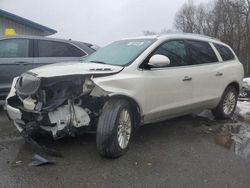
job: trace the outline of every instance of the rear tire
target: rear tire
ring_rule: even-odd
[[[224,120],[226,119],[230,119],[234,113],[237,103],[238,96],[238,92],[236,88],[232,86],[228,86],[224,92],[220,101],[220,102],[216,108],[212,110],[213,115],[218,119]]]
[[[119,99],[113,99],[106,102],[103,108],[102,113],[99,118],[98,123],[96,137],[97,149],[100,154],[105,157],[114,158],[120,157],[122,155],[127,151],[132,133],[133,125],[133,121],[131,109],[129,104],[127,101]]]

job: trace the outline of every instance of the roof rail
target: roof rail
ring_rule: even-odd
[[[173,35],[177,34],[178,36],[178,34],[187,35],[191,35],[199,37],[207,38],[208,39],[212,39],[218,41],[222,41],[220,39],[213,37],[205,35],[193,33],[181,32],[175,31],[177,32],[165,33],[167,34],[161,33],[154,36],[159,37],[166,35]]]
[[[206,38],[215,40],[220,41],[220,39],[213,37],[205,35],[193,33],[187,33],[183,32],[182,34],[186,34],[196,36],[205,37]]]

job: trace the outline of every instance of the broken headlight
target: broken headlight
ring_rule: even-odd
[[[84,96],[85,94],[89,94],[93,89],[95,85],[93,81],[89,79],[87,79],[84,81],[83,88],[83,92]]]
[[[40,78],[39,78],[34,75],[29,73],[24,73],[26,74],[21,75],[17,81],[16,86],[16,90],[18,95],[21,96],[26,97],[31,96],[37,92],[40,86],[41,80],[40,82]]]

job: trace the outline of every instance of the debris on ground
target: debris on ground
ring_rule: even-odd
[[[23,161],[16,161],[12,163],[12,166],[17,167],[15,166],[19,166],[23,164]]]
[[[209,128],[208,131],[212,132],[214,130],[211,128]]]
[[[148,162],[147,164],[148,166],[152,166],[152,163]]]
[[[37,150],[37,152],[43,152],[49,155],[57,157],[62,157],[62,154],[59,152],[53,149],[47,147],[43,145],[41,145],[36,141],[27,133],[23,131],[21,133],[26,142],[30,144],[34,149],[35,150]]]
[[[37,166],[48,165],[55,164],[55,162],[54,161],[50,161],[41,156],[37,154],[35,154],[33,158],[31,163],[29,163],[29,166]]]
[[[204,110],[201,112],[193,114],[193,117],[197,118],[201,120],[209,121],[214,122],[215,120],[214,116],[213,115],[210,110]]]

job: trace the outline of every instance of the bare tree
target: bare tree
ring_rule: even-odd
[[[175,25],[176,29],[180,30],[184,32],[193,33],[195,32],[195,28],[197,27],[195,22],[196,6],[192,3],[194,2],[188,2],[190,3],[185,3],[182,7],[177,14],[176,18],[175,19]]]
[[[145,31],[143,31],[143,33],[145,36],[156,35],[156,32],[147,30]]]
[[[174,25],[176,29],[185,32],[203,34],[214,37],[218,38],[222,41],[230,45],[235,51],[244,65],[246,75],[249,75],[250,53],[250,0],[214,0],[207,4],[196,5],[191,2],[184,4],[181,9],[177,12]]]
[[[173,33],[177,32],[170,29],[164,29],[166,28],[163,29],[159,32],[151,31],[149,30],[143,31],[143,33],[145,36],[156,35],[160,35]]]

